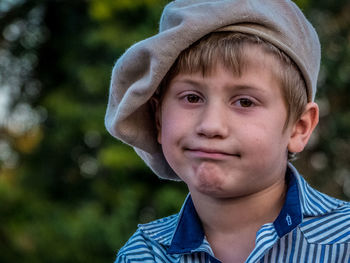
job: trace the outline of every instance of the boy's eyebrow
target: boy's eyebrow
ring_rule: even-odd
[[[174,80],[173,83],[182,83],[189,84],[195,86],[203,86],[199,81],[195,81],[189,78],[184,78],[182,79]]]
[[[252,90],[262,93],[266,93],[266,90],[262,88],[259,88],[259,86],[253,85],[245,85],[239,84],[241,85],[233,85],[234,88],[240,90]]]
[[[262,93],[266,93],[266,90],[255,85],[234,84],[233,84],[229,84],[225,86],[229,88],[233,88],[236,90],[253,90]],[[205,87],[208,85],[205,83],[200,82],[202,81],[198,81],[188,78],[182,78],[184,79],[175,80],[174,83],[183,83],[191,85],[197,87]]]

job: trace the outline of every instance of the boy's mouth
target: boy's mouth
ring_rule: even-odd
[[[204,159],[211,159],[218,160],[225,159],[231,157],[240,157],[240,154],[235,154],[224,150],[211,148],[204,148],[201,147],[197,148],[185,148],[185,153],[191,156],[192,157]]]

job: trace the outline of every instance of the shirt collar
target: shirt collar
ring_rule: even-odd
[[[176,229],[170,246],[167,252],[171,254],[174,253],[188,253],[197,248],[203,243],[204,235],[202,224],[196,211],[191,197],[192,196],[188,195],[179,215],[179,219],[178,224]]]
[[[299,198],[299,189],[297,184],[297,180],[295,175],[288,167],[286,173],[287,190],[285,202],[278,216],[273,224],[279,237],[281,237],[288,233],[292,230],[302,222],[302,213],[301,206]]]
[[[324,215],[329,213],[333,211],[341,206],[347,202],[329,196],[318,191],[312,188],[298,172],[294,166],[289,163],[287,172],[289,172],[296,180],[299,195],[298,196],[298,201],[300,204],[301,212],[304,217],[315,217]]]
[[[287,188],[286,200],[278,216],[273,224],[279,237],[283,236],[291,231],[301,223],[304,217],[311,216],[319,216],[323,214],[328,213],[341,205],[344,202],[327,196],[317,191],[310,187],[293,166],[289,162],[286,174]],[[179,214],[178,221],[168,251],[171,254],[178,254],[189,253],[199,249],[203,245],[204,235],[202,224],[194,207],[192,199],[189,194]]]

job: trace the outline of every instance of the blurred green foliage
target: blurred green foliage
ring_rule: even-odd
[[[57,0],[0,0],[0,97],[5,99],[0,100],[0,128],[0,262],[113,262],[117,251],[135,230],[138,224],[177,212],[188,192],[182,183],[167,182],[157,179],[129,147],[117,141],[106,133],[103,122],[106,107],[111,70],[116,60],[128,46],[157,32],[159,17],[167,0],[101,0],[79,1]],[[317,99],[321,109],[321,122],[307,149],[295,163],[311,183],[324,192],[345,199],[350,199],[350,123],[349,90],[350,78],[350,1],[312,0],[300,0],[296,3],[301,7],[319,32],[323,49],[322,65]]]

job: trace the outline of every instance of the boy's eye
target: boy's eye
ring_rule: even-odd
[[[190,94],[186,96],[186,100],[190,103],[198,103],[201,99],[200,97],[194,94]]]
[[[240,106],[244,107],[248,107],[252,106],[253,102],[250,100],[246,98],[241,98],[243,99],[239,99],[239,102]]]

